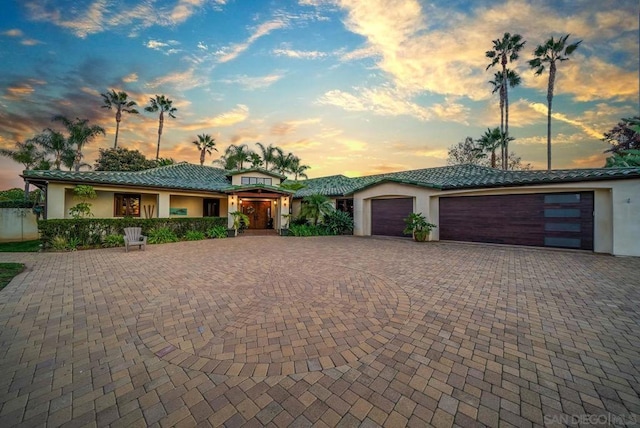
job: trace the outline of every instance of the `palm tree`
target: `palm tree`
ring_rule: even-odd
[[[256,144],[258,145],[261,151],[264,169],[269,170],[269,165],[274,163],[276,157],[275,154],[280,149],[270,144],[267,148],[262,143],[258,142]]]
[[[38,151],[36,143],[34,139],[30,139],[23,142],[15,142],[15,150],[5,149],[0,149],[0,156],[8,157],[15,161],[24,165],[24,169],[29,170],[44,162],[45,158],[44,153]],[[25,180],[25,187],[24,191],[25,199],[28,199],[29,189],[29,182]]]
[[[117,92],[112,88],[111,91],[101,95],[103,98],[104,103],[101,108],[113,109],[113,107],[116,111],[115,117],[116,123],[116,130],[115,135],[114,148],[117,148],[119,129],[120,123],[122,119],[122,112],[133,114],[138,114],[139,112],[133,107],[137,105],[136,101],[128,100],[128,94],[123,91]]]
[[[492,60],[486,68],[487,70],[492,67],[500,63],[502,67],[502,76],[508,76],[507,63],[516,61],[519,57],[519,52],[524,46],[526,42],[522,40],[522,36],[518,34],[512,35],[508,32],[504,34],[502,39],[493,40],[493,49],[485,53],[486,57]],[[502,79],[501,86],[500,95],[503,101],[504,109],[504,126],[501,125],[501,130],[508,138],[509,132],[508,124],[509,120],[508,85],[508,79]],[[503,159],[508,159],[508,140],[505,140],[505,145]]]
[[[236,167],[241,170],[244,169],[244,162],[251,162],[251,154],[253,153],[246,144],[242,144],[235,147],[234,157],[236,161]]]
[[[535,70],[535,75],[541,75],[545,68],[545,63],[549,64],[549,76],[547,92],[548,111],[547,116],[547,169],[551,170],[551,119],[552,103],[557,67],[556,63],[568,60],[570,55],[577,49],[581,41],[568,45],[566,44],[569,34],[568,34],[556,40],[552,37],[543,44],[538,46],[534,52],[535,58],[527,62],[531,68]]]
[[[330,200],[327,196],[316,194],[310,195],[303,198],[301,206],[301,217],[313,219],[314,226],[317,225],[320,218],[334,210],[334,208]]]
[[[215,147],[215,139],[208,134],[198,135],[198,140],[191,143],[196,145],[200,153],[200,165],[202,166],[204,163],[206,154],[212,155],[212,150],[219,151]]]
[[[160,159],[159,158],[160,144],[164,121],[164,113],[166,112],[170,118],[176,118],[175,113],[178,109],[171,106],[173,101],[165,97],[165,95],[156,95],[155,98],[151,98],[149,106],[145,107],[145,111],[154,113],[159,111],[159,117],[158,140],[157,145],[156,160]]]
[[[250,163],[251,161],[251,167],[254,168],[260,168],[263,163],[261,156],[254,152],[251,152],[249,158]]]
[[[282,175],[286,175],[286,173],[291,172],[292,166],[295,156],[290,152],[286,156],[282,150],[278,150],[277,154],[274,160],[274,166],[272,169]]]
[[[58,121],[63,123],[69,133],[67,140],[69,146],[75,149],[75,154],[74,165],[75,171],[79,171],[81,166],[83,166],[82,159],[82,150],[85,144],[90,142],[99,134],[105,135],[105,129],[98,125],[88,125],[88,119],[82,119],[76,118],[73,122],[64,116],[58,115],[53,118],[53,121]]]
[[[488,128],[486,132],[477,140],[483,150],[491,154],[490,160],[492,168],[496,168],[496,149],[503,147],[504,143],[507,138],[505,134],[497,127],[492,129]]]
[[[289,173],[290,172],[295,175],[294,176],[294,180],[297,181],[299,176],[300,177],[308,178],[307,174],[304,172],[312,167],[305,165],[301,165],[301,159],[296,156],[294,156],[291,162]]]
[[[502,71],[499,71],[494,74],[494,80],[488,82],[493,86],[492,94],[499,91],[500,95],[501,128],[504,129],[505,103],[505,88],[508,86],[512,88],[519,85],[521,82],[520,76],[515,71],[507,69],[507,84],[503,86],[503,75]],[[506,170],[507,166],[505,159],[508,159],[508,145],[503,145],[501,152],[501,158],[503,159],[502,168]]]
[[[67,140],[62,133],[48,128],[46,131],[34,137],[34,141],[42,148],[45,154],[53,155],[53,163],[56,170],[59,170],[65,156],[71,158],[75,158],[75,152]]]
[[[218,159],[213,162],[222,165],[223,169],[229,170],[244,169],[244,162],[250,162],[253,153],[246,144],[237,145],[231,144],[225,150],[224,154]]]

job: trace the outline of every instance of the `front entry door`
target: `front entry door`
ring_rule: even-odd
[[[270,201],[244,201],[243,204],[244,213],[249,217],[250,222],[249,229],[267,229],[269,220],[271,213],[271,205]]]

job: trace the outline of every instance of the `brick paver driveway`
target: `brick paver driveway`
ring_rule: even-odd
[[[28,269],[0,293],[0,426],[211,426],[358,426],[467,426],[640,424],[640,260],[583,253],[447,243],[418,244],[405,240],[345,237],[321,238],[244,237],[240,238],[148,246],[146,252],[115,249],[43,254],[0,254],[0,261],[24,261]]]

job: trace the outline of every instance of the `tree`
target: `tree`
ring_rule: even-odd
[[[330,200],[327,196],[316,194],[313,195],[305,196],[302,201],[300,214],[304,218],[313,220],[313,225],[316,226],[320,218],[334,210],[334,208]]]
[[[251,167],[253,168],[257,168],[262,166],[263,165],[263,161],[261,157],[257,153],[253,152],[251,152],[249,158],[250,163],[251,161]]]
[[[312,167],[305,165],[301,165],[301,159],[294,155],[291,161],[289,172],[294,174],[294,180],[297,181],[299,176],[300,177],[308,178],[308,175],[304,172]]]
[[[541,75],[544,71],[546,63],[549,67],[549,77],[547,91],[547,103],[548,107],[547,116],[547,169],[551,170],[552,161],[551,150],[551,118],[552,104],[557,67],[557,62],[567,61],[570,55],[577,49],[581,41],[567,45],[567,40],[570,34],[568,34],[556,40],[552,37],[543,44],[538,46],[534,52],[535,59],[527,61],[531,68],[535,70],[535,75]]]
[[[454,165],[471,164],[478,165],[486,165],[486,155],[482,146],[471,137],[466,137],[464,141],[449,147],[448,152],[447,165]]]
[[[511,170],[515,171],[519,170],[521,171],[534,169],[530,163],[523,163],[521,157],[517,156],[515,152],[511,151],[509,154],[509,157],[507,161],[507,170]],[[502,159],[498,159],[498,161],[502,162]]]
[[[215,147],[215,139],[208,134],[198,135],[198,140],[191,143],[196,145],[200,153],[200,165],[203,165],[205,160],[206,154],[212,155],[212,150],[219,151]]]
[[[4,149],[0,149],[0,156],[8,157],[15,161],[24,165],[25,170],[35,169],[38,167],[37,169],[49,169],[47,168],[43,168],[42,162],[44,161],[44,153],[38,150],[34,139],[30,139],[23,142],[15,142],[15,150]],[[29,183],[25,180],[24,196],[27,198],[29,193]]]
[[[494,80],[489,82],[493,87],[492,93],[499,92],[501,119],[501,129],[504,130],[505,110],[506,95],[505,91],[507,87],[513,88],[521,83],[521,77],[513,70],[507,70],[507,81],[505,85],[503,81],[503,72],[499,71],[494,74]],[[504,159],[505,155],[508,150],[506,145],[502,147],[501,154],[501,158]],[[502,168],[507,170],[507,166],[503,163]]]
[[[611,156],[606,159],[605,168],[630,167],[640,167],[640,149],[632,149],[630,150],[623,150],[615,153]]]
[[[97,171],[138,171],[152,168],[156,166],[156,162],[152,160],[148,160],[144,155],[137,150],[131,150],[120,147],[117,148],[99,149],[99,156],[93,168]]]
[[[506,140],[510,138],[497,127],[493,129],[488,129],[477,141],[482,149],[486,152],[491,153],[491,161],[490,166],[495,169],[497,164],[496,150],[504,145]]]
[[[604,152],[618,153],[629,150],[640,149],[640,116],[636,116],[631,118],[624,118],[613,128],[604,134],[603,140],[612,146]]]
[[[70,158],[75,159],[75,153],[69,142],[62,133],[51,129],[47,129],[42,133],[34,137],[34,141],[41,147],[46,155],[53,155],[53,164],[56,170],[59,170],[64,158]]]
[[[111,91],[101,95],[103,98],[104,103],[101,108],[114,109],[116,110],[115,116],[116,124],[116,128],[114,144],[114,148],[117,148],[120,123],[122,119],[122,112],[133,114],[138,114],[139,112],[133,107],[137,105],[136,102],[128,99],[128,94],[123,91],[117,92],[112,88]]]
[[[82,159],[83,157],[82,150],[85,145],[91,142],[94,138],[100,134],[105,135],[105,129],[98,125],[88,125],[88,119],[82,119],[76,118],[73,122],[64,116],[58,115],[53,118],[53,120],[61,122],[66,128],[69,134],[67,141],[70,147],[75,148],[75,158],[73,164],[75,171],[79,171],[82,164]]]
[[[279,150],[274,160],[274,167],[271,169],[282,175],[287,175],[285,174],[291,171],[295,156],[291,152],[285,155],[283,151]]]
[[[270,144],[267,148],[262,143],[258,142],[256,143],[260,149],[263,162],[264,169],[269,170],[269,166],[274,162],[276,157],[276,153],[281,152],[281,149],[277,148]]]
[[[97,195],[93,187],[89,185],[78,185],[73,189],[74,199],[80,200],[80,202],[68,210],[73,219],[78,219],[93,216],[91,212],[91,208],[92,204],[86,201],[92,199],[96,199]]]
[[[165,95],[156,95],[155,98],[151,98],[149,106],[145,107],[145,111],[149,112],[154,113],[159,111],[159,117],[158,138],[156,156],[156,160],[160,159],[159,158],[160,144],[163,128],[164,122],[164,113],[166,112],[170,118],[176,118],[175,113],[178,109],[172,106],[173,101],[165,97]]]
[[[511,35],[510,33],[505,32],[502,39],[493,40],[493,49],[485,53],[486,57],[492,59],[486,69],[496,66],[499,62],[502,68],[502,76],[508,76],[507,64],[516,61],[519,57],[519,52],[524,46],[526,42],[522,40],[522,36],[518,34]],[[508,89],[508,78],[506,79],[501,79],[501,85],[500,94],[502,98],[504,106],[504,127],[499,128],[506,137],[504,141],[504,149],[505,156],[502,158],[508,158],[509,114]]]

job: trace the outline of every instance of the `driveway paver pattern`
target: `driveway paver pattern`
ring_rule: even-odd
[[[148,246],[146,251],[124,252],[122,248],[62,253],[0,254],[0,261],[23,261],[28,268],[0,293],[0,426],[142,426],[437,426],[497,426],[640,425],[640,260],[577,252],[451,243],[415,243],[408,240],[348,237],[297,238],[257,236]]]

